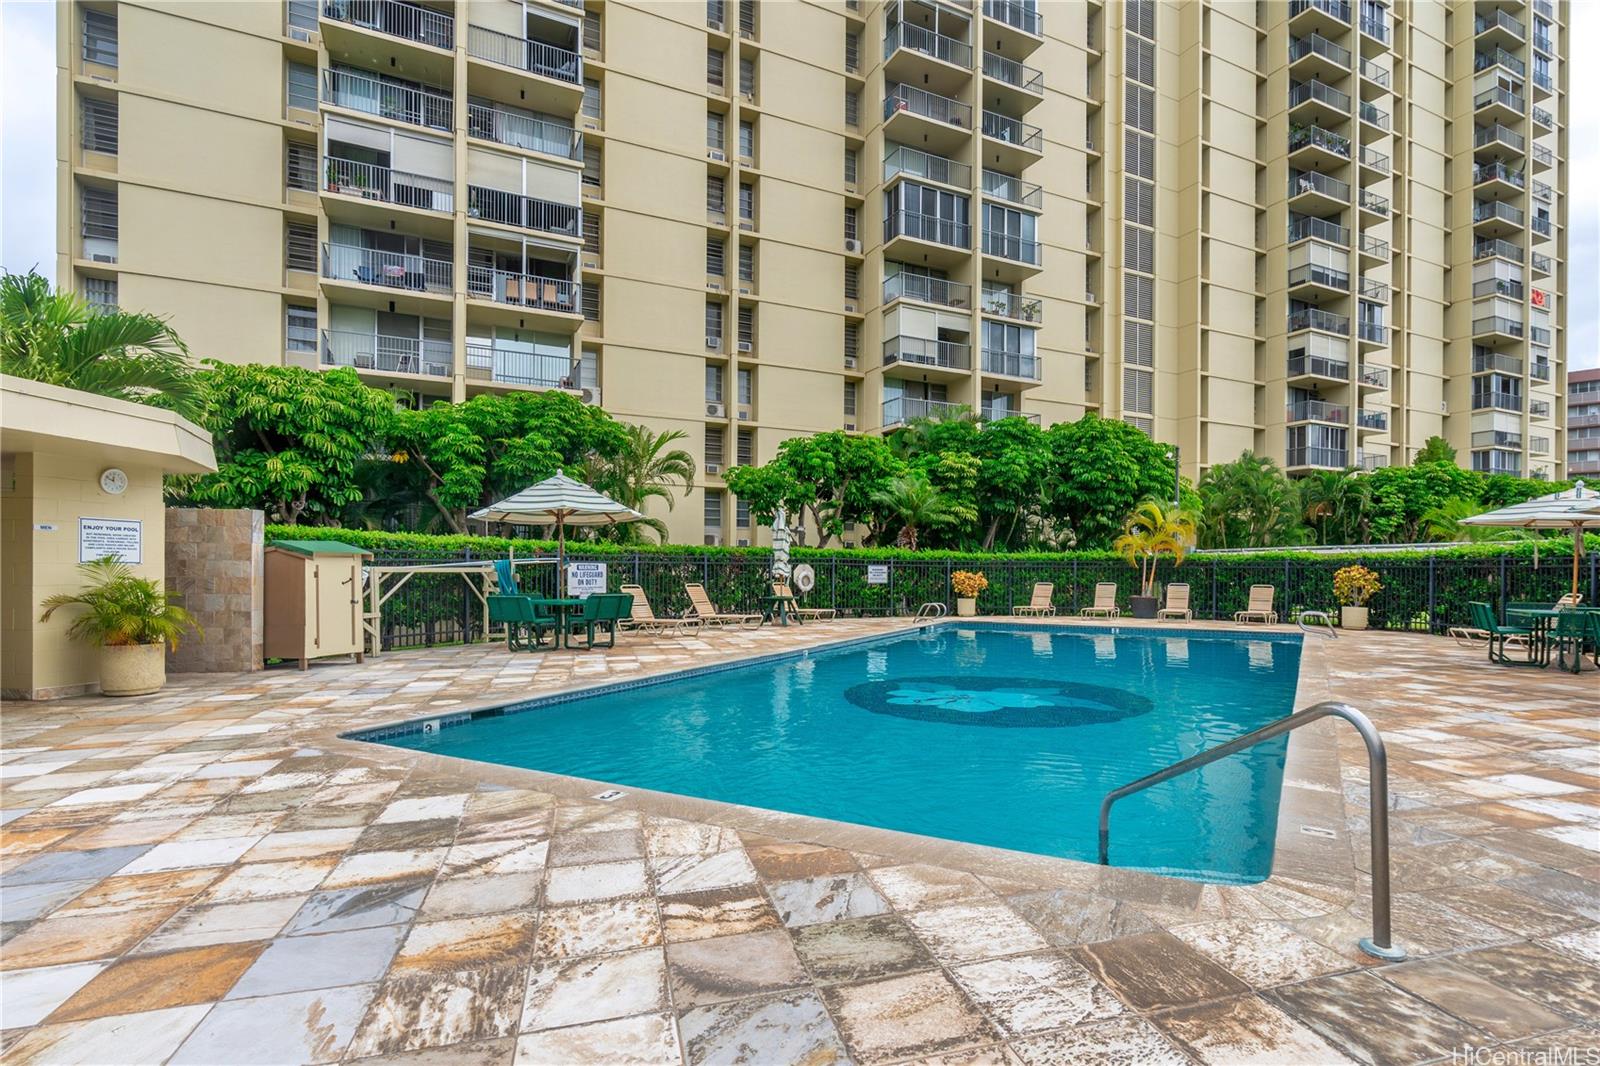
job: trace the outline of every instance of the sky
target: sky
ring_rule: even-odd
[[[0,0],[0,267],[19,272],[37,266],[48,275],[54,274],[55,122],[53,112],[55,89],[54,9],[49,0]],[[1569,369],[1600,367],[1600,191],[1600,64],[1580,61],[1572,64],[1570,75],[1569,188],[1578,192],[1569,198],[1569,287],[1567,308]],[[1592,58],[1600,53],[1600,2],[1581,0],[1570,5],[1572,39],[1569,56]]]

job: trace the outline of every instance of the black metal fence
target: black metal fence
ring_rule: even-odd
[[[1122,607],[1138,589],[1138,572],[1118,559],[1063,560],[985,557],[876,560],[871,556],[798,550],[791,561],[813,566],[817,586],[802,598],[804,605],[834,607],[845,615],[910,615],[926,601],[954,605],[949,576],[956,570],[982,570],[990,585],[978,598],[979,613],[1006,615],[1012,606],[1028,603],[1035,581],[1054,582],[1054,604],[1063,615],[1092,604],[1097,583],[1114,582]],[[1383,587],[1369,606],[1369,626],[1379,629],[1438,632],[1470,622],[1467,603],[1484,600],[1500,611],[1507,601],[1553,601],[1571,589],[1571,557],[1544,553],[1537,563],[1524,556],[1470,557],[1373,553],[1358,560],[1379,574]],[[1274,585],[1277,611],[1287,620],[1300,610],[1337,610],[1332,576],[1352,558],[1308,555],[1269,560],[1198,554],[1176,568],[1163,561],[1156,581],[1189,583],[1195,618],[1225,620],[1246,606],[1251,584]],[[770,556],[762,554],[722,557],[703,555],[647,554],[568,555],[569,561],[606,562],[608,589],[627,584],[641,585],[658,615],[680,615],[690,608],[683,584],[698,581],[722,610],[761,610],[768,588]],[[482,605],[458,574],[416,574],[384,604],[382,630],[383,648],[412,648],[482,639]],[[557,592],[554,562],[517,567],[522,590],[552,597]],[[1580,588],[1588,603],[1600,602],[1600,554],[1590,553],[1581,561]],[[385,565],[472,559],[472,552],[452,552],[429,557],[380,555],[375,561]]]

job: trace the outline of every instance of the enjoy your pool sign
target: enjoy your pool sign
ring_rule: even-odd
[[[567,565],[567,596],[581,599],[595,593],[602,593],[606,592],[607,576],[607,564],[592,562],[574,562]]]

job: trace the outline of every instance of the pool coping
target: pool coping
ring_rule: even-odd
[[[807,657],[937,627],[977,624],[1092,630],[1117,636],[1121,631],[1237,638],[1248,633],[1300,637],[1301,659],[1293,703],[1296,713],[1331,697],[1323,639],[1310,639],[1289,626],[1256,626],[1141,624],[1121,620],[984,616],[911,621],[883,632],[783,651],[733,657],[724,662],[571,686],[525,699],[488,698],[439,714],[356,727],[329,727],[310,739],[337,749],[401,760],[415,767],[495,786],[535,789],[565,798],[594,800],[616,791],[604,801],[651,816],[707,823],[742,832],[830,846],[902,862],[926,863],[1001,879],[1064,888],[1132,904],[1189,907],[1198,904],[1203,889],[1249,892],[1289,880],[1297,890],[1325,897],[1333,910],[1363,894],[1363,880],[1347,828],[1342,769],[1334,721],[1319,721],[1291,732],[1283,775],[1272,871],[1265,881],[1240,885],[1194,881],[1130,868],[1109,866],[714,800],[392,746],[363,736],[438,719],[469,717],[522,702],[538,706],[768,662]]]

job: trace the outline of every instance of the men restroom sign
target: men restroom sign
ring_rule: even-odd
[[[80,529],[79,562],[90,562],[110,556],[124,563],[142,564],[142,522],[138,520],[94,518],[82,517],[79,521]]]

